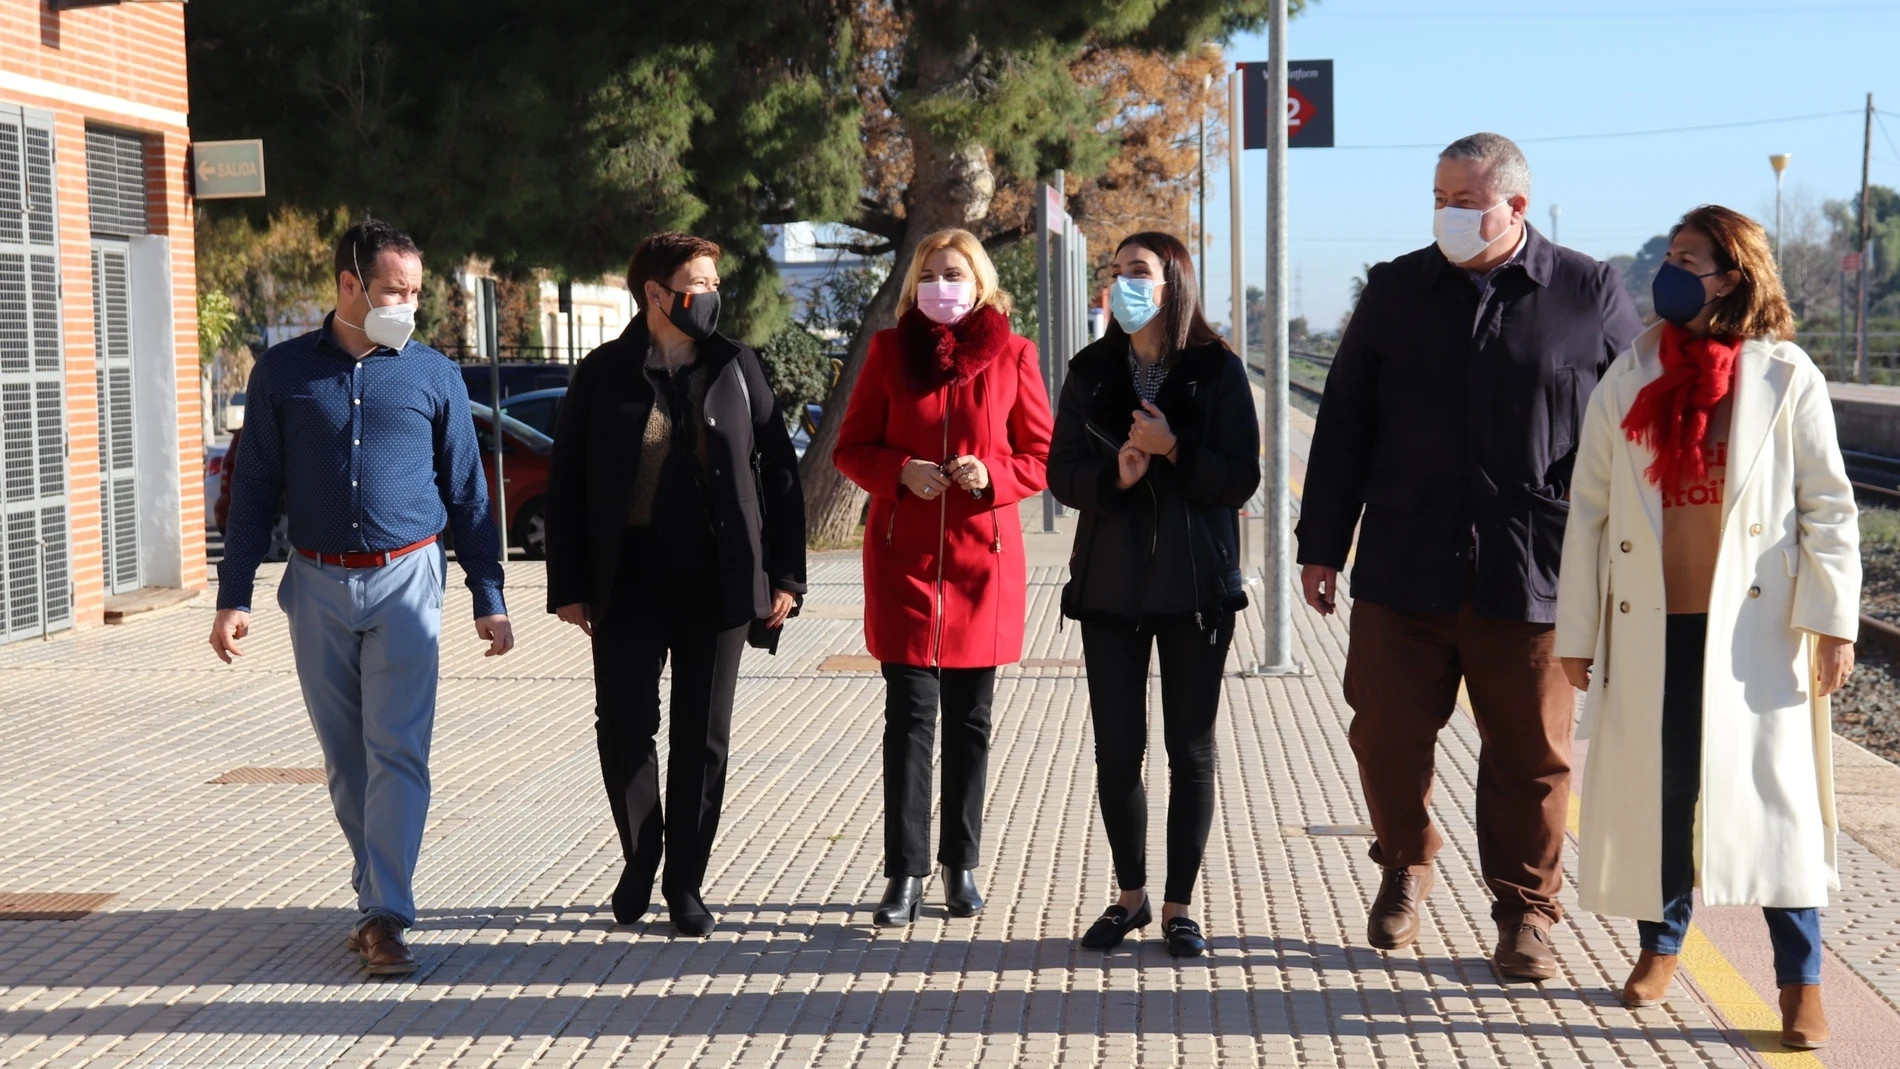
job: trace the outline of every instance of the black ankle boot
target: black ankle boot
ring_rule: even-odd
[[[629,863],[625,868],[612,894],[612,909],[616,922],[623,925],[637,924],[650,908],[655,873]]]
[[[974,916],[983,909],[984,901],[977,888],[974,878],[974,870],[943,867],[941,874],[947,912],[954,917],[964,918]]]
[[[670,917],[678,934],[691,937],[702,937],[713,931],[714,919],[696,890],[667,896]]]
[[[924,883],[920,877],[905,876],[891,878],[874,915],[874,923],[880,927],[894,927],[907,925],[917,920]]]

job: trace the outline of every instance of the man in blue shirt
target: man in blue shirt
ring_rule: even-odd
[[[514,647],[503,599],[500,546],[466,391],[457,367],[439,352],[410,340],[423,274],[419,249],[405,233],[372,219],[349,228],[336,248],[337,304],[320,329],[271,348],[258,359],[250,380],[247,419],[235,470],[212,647],[229,664],[248,632],[255,571],[266,550],[278,501],[285,502],[294,553],[278,590],[309,715],[323,751],[335,813],[355,856],[352,880],[363,916],[347,941],[371,974],[406,974],[417,968],[402,933],[414,923],[413,877],[430,797],[428,760],[434,717],[446,556],[438,535],[450,529],[474,600],[475,629],[493,657]]]

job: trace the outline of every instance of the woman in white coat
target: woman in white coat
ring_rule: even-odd
[[[1762,905],[1774,950],[1785,1046],[1812,1049],[1827,1038],[1819,991],[1821,948],[1818,908],[1837,887],[1827,697],[1851,671],[1861,577],[1855,504],[1839,451],[1826,383],[1811,359],[1791,342],[1793,322],[1763,227],[1730,209],[1704,205],[1679,222],[1652,291],[1660,318],[1606,373],[1590,401],[1579,444],[1560,574],[1556,647],[1572,684],[1588,692],[1580,734],[1591,738],[1583,785],[1579,893],[1583,909],[1639,919],[1642,953],[1621,995],[1631,1007],[1660,1003],[1674,973],[1698,884],[1707,905]]]

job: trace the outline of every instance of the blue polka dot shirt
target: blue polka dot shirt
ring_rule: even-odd
[[[256,569],[267,550],[279,500],[285,501],[291,545],[320,553],[379,552],[405,547],[450,529],[478,618],[505,612],[499,536],[490,505],[479,445],[459,367],[438,351],[412,340],[400,352],[382,346],[359,361],[331,340],[328,317],[323,328],[272,347],[257,359],[248,388],[245,422],[233,477],[224,556],[219,566],[219,608],[250,609]]]

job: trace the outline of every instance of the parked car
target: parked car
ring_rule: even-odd
[[[572,369],[570,365],[541,362],[508,362],[500,365],[501,392],[504,403],[526,392],[566,387],[570,380]],[[483,362],[469,362],[459,364],[471,402],[491,404],[492,389],[490,364]]]
[[[502,409],[504,416],[518,420],[552,438],[558,422],[560,408],[567,391],[567,386],[526,392],[505,397]]]
[[[545,534],[545,496],[553,438],[504,413],[502,467],[509,518],[507,530],[509,547],[521,549],[530,559],[544,559],[546,551]],[[482,452],[482,460],[491,502],[497,498],[492,408],[472,402],[470,407]],[[231,481],[239,448],[239,435],[234,434],[223,462],[214,513],[218,530],[223,533],[228,522],[231,494]],[[265,560],[286,561],[292,549],[288,535],[288,521],[280,501]]]
[[[227,399],[224,410],[224,425],[226,430],[235,431],[242,428],[244,423],[247,395],[246,391],[236,391]]]
[[[214,512],[221,490],[223,469],[228,446],[206,442],[203,446],[203,475],[204,479],[203,496],[207,529],[215,529],[218,525]]]
[[[529,559],[544,559],[546,554],[545,527],[545,498],[553,442],[552,437],[519,420],[512,418],[504,412],[502,419],[502,473],[509,518],[507,527],[509,547],[521,549]],[[470,404],[483,454],[483,461],[491,502],[497,498],[492,409],[488,405]]]

